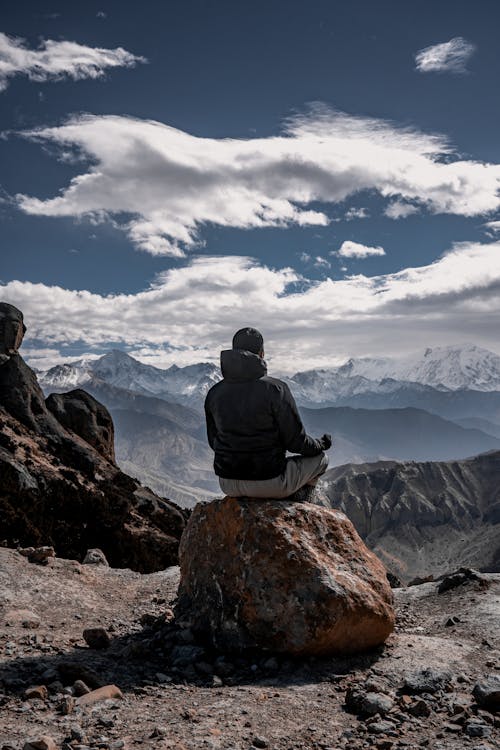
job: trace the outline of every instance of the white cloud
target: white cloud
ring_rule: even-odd
[[[392,202],[385,208],[384,213],[387,217],[396,220],[401,218],[405,218],[411,215],[419,212],[418,207],[410,203],[406,203],[398,200]]]
[[[284,134],[267,138],[215,139],[196,137],[158,122],[118,116],[78,116],[61,126],[24,133],[27,138],[56,144],[65,155],[75,149],[89,157],[89,169],[76,177],[55,198],[41,199],[24,194],[17,196],[19,207],[29,214],[47,216],[93,217],[95,221],[114,220],[126,231],[137,247],[154,255],[181,256],[199,244],[203,225],[245,228],[298,225],[327,225],[330,219],[324,212],[307,208],[316,201],[334,205],[359,192],[370,188],[386,198],[415,203],[435,213],[449,213],[467,216],[482,215],[500,208],[500,165],[458,159],[453,161],[445,139],[373,119],[353,117],[317,107],[307,116],[288,121]]]
[[[456,37],[447,42],[434,45],[424,48],[415,54],[416,70],[422,72],[440,72],[467,73],[467,63],[475,50],[475,46],[462,37]]]
[[[9,36],[0,31],[0,91],[6,90],[10,78],[19,75],[23,75],[36,82],[45,82],[51,80],[96,78],[103,77],[107,68],[122,67],[132,67],[141,62],[147,62],[144,57],[136,56],[121,47],[113,49],[95,48],[68,41],[43,40],[37,49],[29,49],[22,38]]]
[[[369,213],[367,209],[363,207],[359,208],[353,208],[348,209],[344,217],[345,220],[350,221],[354,219],[363,219],[369,217]]]
[[[100,355],[93,353],[86,353],[78,356],[68,355],[55,348],[50,348],[23,346],[22,356],[29,362],[31,367],[40,370],[48,369],[58,364],[69,363],[80,360],[83,356],[87,359],[97,359]]]
[[[344,241],[338,251],[331,253],[346,258],[365,258],[371,256],[384,256],[385,252],[383,248],[379,246],[368,246],[352,241]]]
[[[496,233],[500,232],[500,220],[496,220],[492,221],[486,222],[484,226],[488,228],[492,234],[496,234]]]
[[[263,331],[273,370],[295,370],[333,364],[339,357],[403,353],[420,347],[462,343],[467,340],[498,351],[498,332],[500,324],[500,241],[487,244],[459,244],[431,265],[405,269],[396,273],[371,277],[357,275],[338,280],[306,281],[290,268],[271,269],[245,257],[197,257],[183,267],[172,269],[160,275],[152,286],[137,294],[103,295],[14,280],[1,288],[1,298],[23,310],[28,329],[26,339],[28,348],[41,341],[44,348],[53,349],[78,341],[88,350],[119,344],[133,348],[148,360],[166,366],[172,363],[216,359],[220,349],[229,346],[234,330],[251,324]]]

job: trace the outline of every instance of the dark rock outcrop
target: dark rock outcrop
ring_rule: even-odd
[[[273,500],[238,499],[226,497],[207,504],[198,504],[192,514],[182,537],[180,548],[181,581],[179,588],[178,617],[191,623],[193,630],[207,637],[216,647],[235,648],[258,647],[298,655],[319,655],[360,652],[382,644],[392,631],[394,624],[392,594],[383,565],[365,546],[349,520],[340,512],[305,503]]]
[[[66,429],[75,433],[92,446],[105,458],[115,463],[114,438],[114,428],[111,416],[106,408],[92,396],[82,389],[76,389],[66,393],[48,395],[46,402],[47,408]]]
[[[17,352],[24,332],[21,312],[3,303],[0,307],[0,326],[5,344],[0,359],[0,493],[1,541],[11,546],[52,545],[60,556],[82,559],[89,548],[101,548],[112,566],[127,567],[144,572],[157,570],[177,563],[179,540],[185,525],[187,514],[173,503],[158,496],[121,471],[114,462],[113,425],[108,411],[90,395],[81,390],[50,397],[47,405],[34,373]]]
[[[0,353],[8,356],[16,352],[20,347],[26,328],[24,324],[22,312],[13,306],[4,302],[0,302]]]

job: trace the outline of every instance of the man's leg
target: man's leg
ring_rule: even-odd
[[[287,459],[286,469],[280,476],[267,480],[237,480],[220,478],[219,483],[222,491],[228,496],[237,497],[273,498],[280,499],[293,495],[299,488],[307,484],[315,484],[319,478],[326,470],[328,466],[328,458],[324,452],[317,456],[311,457],[294,456]]]
[[[325,472],[328,467],[328,456],[323,452],[317,456],[312,457],[294,456],[287,459],[287,466],[285,472],[285,488],[287,491],[287,496],[293,494],[306,485],[315,487],[321,475]]]

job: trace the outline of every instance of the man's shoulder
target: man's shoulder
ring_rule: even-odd
[[[283,389],[288,389],[288,385],[283,381],[277,378],[267,375],[259,379],[269,385],[269,387],[278,389],[282,390]]]
[[[225,382],[223,379],[213,385],[208,391],[205,398],[205,405],[209,402],[212,397],[224,386]]]

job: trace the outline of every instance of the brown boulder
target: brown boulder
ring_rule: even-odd
[[[16,353],[22,342],[26,328],[23,322],[23,316],[22,312],[12,305],[4,302],[0,302],[0,354],[9,355]]]
[[[192,514],[181,539],[180,550],[181,577],[177,615],[190,623],[195,631],[208,637],[216,647],[236,649],[255,646],[298,655],[349,654],[366,650],[382,644],[393,630],[394,620],[391,591],[384,566],[364,544],[351,523],[342,512],[308,504],[277,500],[238,499],[227,497],[207,504],[198,504]]]
[[[54,393],[49,395],[46,400],[46,405],[48,409],[56,418],[61,425],[79,436],[87,443],[91,445],[104,457],[110,461],[115,462],[114,441],[114,427],[111,415],[107,409],[91,395],[82,389],[76,389],[65,393],[58,394]]]

